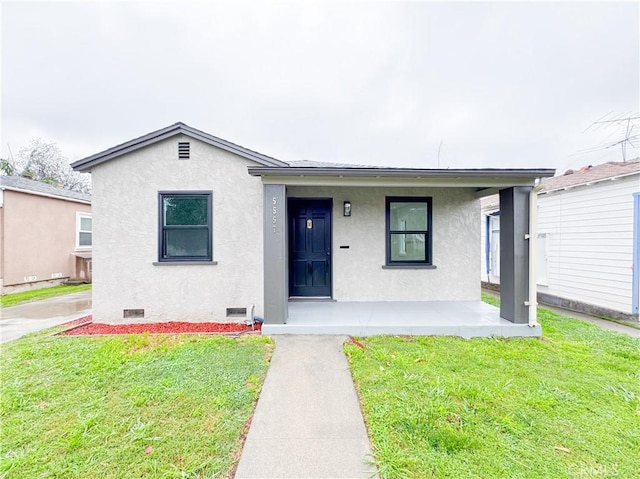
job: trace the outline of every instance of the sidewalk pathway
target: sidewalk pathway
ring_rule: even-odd
[[[325,336],[283,335],[275,338],[276,347],[234,479],[263,478],[378,478],[375,467],[369,463],[372,458],[367,434],[354,385],[342,347],[347,338],[343,336]]]
[[[29,333],[41,330],[83,317],[91,314],[92,297],[91,290],[59,296],[43,300],[25,303],[15,306],[0,309],[0,343],[8,342]]]

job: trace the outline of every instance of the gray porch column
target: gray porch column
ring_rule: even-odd
[[[514,187],[500,190],[500,298],[501,302],[500,311],[501,317],[515,323],[528,323],[528,307],[524,305],[529,298],[529,242],[524,236],[529,233],[529,195],[532,189],[531,187]]]
[[[264,185],[263,189],[264,195],[264,220],[263,225],[264,247],[264,287],[265,323],[278,324],[286,323],[288,315],[287,268],[286,233],[286,185]]]

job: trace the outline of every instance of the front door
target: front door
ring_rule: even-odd
[[[289,231],[289,296],[294,297],[331,297],[331,213],[332,203],[330,199],[297,199],[291,198],[288,203]]]

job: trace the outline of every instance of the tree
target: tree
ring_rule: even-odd
[[[7,159],[0,158],[0,174],[10,176],[15,174],[15,166]]]
[[[32,141],[18,152],[16,165],[8,165],[13,166],[14,172],[18,172],[23,176],[39,181],[55,185],[59,185],[65,188],[85,193],[91,192],[90,179],[89,174],[82,174],[74,171],[69,165],[69,160],[63,156],[60,150],[55,142],[37,139]]]

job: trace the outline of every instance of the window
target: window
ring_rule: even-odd
[[[432,265],[432,235],[431,231],[432,219],[432,197],[386,197],[386,265]]]
[[[92,215],[88,213],[77,212],[76,217],[76,250],[84,250],[91,249],[92,245]]]
[[[160,192],[159,197],[159,262],[190,261],[212,261],[212,223],[211,192]]]

